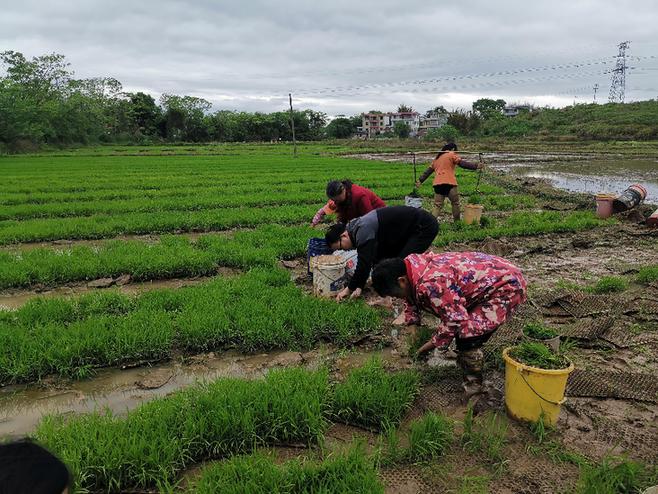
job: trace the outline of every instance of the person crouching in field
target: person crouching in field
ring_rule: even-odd
[[[369,189],[355,184],[348,180],[341,181],[331,181],[327,184],[326,193],[329,200],[326,205],[319,209],[312,220],[311,226],[315,226],[320,223],[326,214],[337,214],[339,223],[346,223],[353,219],[360,217],[373,210],[381,208],[386,206],[385,202],[373,192]]]
[[[475,164],[462,159],[456,152],[458,147],[453,143],[445,144],[428,169],[421,175],[416,183],[417,188],[434,172],[435,176],[433,183],[434,194],[434,204],[433,213],[438,219],[443,209],[443,205],[446,197],[450,200],[452,207],[452,213],[454,221],[460,220],[460,209],[458,185],[455,174],[455,168],[459,166],[466,169],[476,170],[485,166],[482,164]]]
[[[437,234],[439,228],[437,220],[425,210],[404,206],[392,206],[374,210],[359,218],[355,219],[346,224],[340,223],[330,226],[324,238],[332,250],[350,250],[356,248],[358,257],[355,271],[347,287],[338,293],[337,302],[347,297],[358,298],[369,277],[373,265],[379,260],[390,257],[403,257],[409,254],[423,252],[431,245]]]
[[[526,282],[520,269],[501,257],[476,252],[448,252],[438,254],[430,253],[410,255],[406,257],[382,260],[373,270],[372,281],[375,291],[381,296],[392,296],[405,300],[405,324],[410,325],[420,324],[420,310],[429,311],[440,319],[440,323],[431,339],[418,349],[419,355],[435,348],[447,350],[451,342],[455,340],[459,363],[464,373],[463,385],[466,399],[483,391],[482,384],[482,372],[484,357],[481,347],[526,299]]]

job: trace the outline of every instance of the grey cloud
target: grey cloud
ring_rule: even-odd
[[[658,8],[653,0],[524,2],[519,0],[500,2],[472,0],[457,3],[379,0],[316,2],[283,0],[221,1],[126,1],[102,2],[98,0],[1,2],[0,48],[21,51],[30,56],[52,52],[64,53],[79,77],[114,76],[129,90],[146,90],[157,96],[161,92],[196,95],[211,100],[216,108],[269,111],[285,108],[288,90],[296,94],[296,104],[328,112],[349,114],[376,108],[388,109],[403,101],[421,110],[440,104],[450,107],[467,107],[478,97],[502,97],[508,100],[560,105],[590,99],[593,84],[600,84],[599,98],[605,99],[611,75],[602,73],[611,68],[618,41],[632,39],[630,55],[658,55],[655,27],[658,23]],[[639,68],[628,74],[628,98],[640,99],[656,97],[656,83],[658,59],[645,58],[633,64]],[[521,69],[605,58],[607,65],[525,72]],[[433,84],[397,84],[426,79],[441,79]],[[482,77],[473,76],[505,71],[513,73]],[[342,88],[331,94],[322,88]]]

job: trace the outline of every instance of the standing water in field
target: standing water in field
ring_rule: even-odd
[[[536,156],[536,160],[531,160],[524,156],[503,155],[491,160],[491,166],[498,170],[503,170],[515,175],[549,180],[553,186],[569,191],[595,194],[603,192],[616,194],[620,194],[631,184],[638,183],[647,189],[647,202],[652,203],[658,202],[658,160],[644,159],[631,159],[620,157],[610,157],[609,159],[581,157],[557,158],[552,156],[550,160],[543,160],[542,156]]]

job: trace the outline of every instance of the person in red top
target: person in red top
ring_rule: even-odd
[[[526,300],[526,282],[520,269],[501,257],[476,252],[449,252],[437,254],[429,252],[422,254],[411,254],[404,259],[396,258],[382,261],[373,269],[372,278],[373,287],[380,296],[391,296],[405,299],[405,324],[410,325],[420,324],[420,311],[425,310],[437,316],[440,321],[435,333],[418,351],[420,355],[434,348],[447,350],[451,342],[455,340],[459,363],[464,372],[464,388],[467,398],[482,391],[482,369],[484,357],[481,347],[510,316],[518,306]]]
[[[326,193],[329,199],[328,203],[317,212],[312,221],[311,226],[317,225],[323,218],[327,214],[337,213],[339,223],[346,223],[353,219],[360,217],[373,210],[385,207],[386,203],[373,192],[367,188],[354,184],[348,180],[331,181],[327,184]]]
[[[476,170],[485,166],[481,163],[480,165],[463,160],[456,152],[458,147],[453,143],[448,143],[442,147],[442,149],[437,155],[429,168],[423,172],[416,183],[417,188],[434,172],[435,176],[433,183],[433,188],[435,193],[433,213],[438,219],[443,209],[443,205],[446,197],[451,201],[454,222],[460,220],[460,212],[459,195],[455,173],[455,170],[457,166],[467,169]]]

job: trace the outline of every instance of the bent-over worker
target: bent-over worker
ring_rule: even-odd
[[[424,252],[431,244],[438,232],[438,222],[431,214],[424,210],[405,206],[392,206],[375,210],[346,224],[341,223],[331,226],[324,237],[332,250],[357,250],[357,264],[355,272],[348,285],[337,296],[338,301],[349,296],[356,298],[360,296],[374,264],[382,259],[390,257],[403,257],[409,254]]]
[[[451,342],[455,340],[459,363],[464,373],[464,389],[467,398],[482,391],[482,371],[484,356],[481,347],[510,316],[517,307],[526,300],[526,282],[520,269],[503,258],[477,252],[448,252],[437,254],[430,253],[409,255],[405,258],[387,259],[380,262],[373,270],[372,279],[374,289],[381,296],[392,296],[405,300],[405,324],[410,325],[420,324],[421,309],[433,314],[441,320],[435,333],[418,351],[419,355],[435,348],[447,350]]]
[[[341,181],[331,181],[327,184],[326,193],[329,200],[315,215],[310,226],[315,226],[320,223],[326,214],[337,214],[339,222],[344,223],[364,215],[373,210],[387,206],[385,202],[378,196],[368,188],[357,185],[348,180]]]

